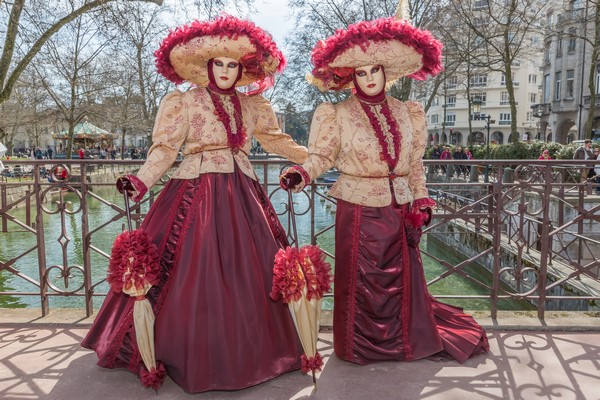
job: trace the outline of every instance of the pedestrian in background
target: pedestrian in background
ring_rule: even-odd
[[[461,146],[458,146],[455,150],[454,154],[453,155],[453,159],[458,160],[466,159],[466,156]],[[455,171],[458,178],[462,174],[466,175],[466,166],[464,165],[455,165]]]
[[[548,149],[544,149],[541,154],[538,158],[538,160],[550,160],[552,159],[550,155],[549,156],[549,151]]]
[[[452,156],[450,152],[450,148],[448,146],[444,146],[443,150],[440,156],[440,160],[451,160],[452,158]],[[441,167],[443,173],[446,173],[446,165],[442,164]]]
[[[590,139],[585,139],[584,143],[575,151],[573,158],[575,160],[584,160],[593,159],[594,157],[593,153],[591,149],[591,145],[592,143]],[[581,168],[580,177],[580,182],[586,182],[593,174],[593,169],[586,166]]]
[[[442,151],[439,146],[440,145],[435,144],[433,147],[431,154],[431,158],[437,160],[439,160],[441,156]],[[433,172],[436,173],[437,173],[440,167],[439,164],[434,164],[433,166],[432,164]]]

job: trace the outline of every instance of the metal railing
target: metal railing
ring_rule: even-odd
[[[432,223],[425,230],[425,243],[433,241],[463,256],[461,260],[453,263],[429,251],[428,246],[422,246],[422,253],[444,267],[444,271],[428,281],[430,286],[456,275],[480,288],[482,294],[455,293],[438,297],[457,299],[487,299],[491,314],[495,318],[501,300],[520,300],[533,304],[542,320],[547,309],[597,310],[597,303],[600,298],[600,197],[594,193],[599,186],[592,178],[580,183],[580,170],[595,167],[593,162],[566,163],[562,161],[485,160],[453,161],[425,160],[429,192],[438,204]],[[105,276],[112,240],[124,226],[125,211],[122,204],[103,194],[102,188],[113,188],[115,177],[126,171],[138,169],[144,161],[76,160],[38,160],[25,162],[4,162],[10,170],[18,163],[25,172],[22,176],[3,176],[0,182],[0,277],[23,283],[29,290],[7,290],[0,279],[0,298],[38,297],[43,316],[50,311],[50,297],[82,297],[88,317],[94,310],[93,298],[106,295]],[[309,220],[310,242],[316,244],[333,235],[334,223],[318,224],[317,214],[322,207],[335,207],[335,200],[325,194],[331,182],[316,181],[296,197],[306,205],[295,210]],[[282,195],[277,178],[286,161],[271,159],[253,161],[264,187],[273,200]],[[132,209],[135,223],[138,227],[163,185],[164,180]],[[474,266],[489,271],[489,280],[473,275],[469,270]],[[63,180],[56,172],[59,164],[69,169],[71,178]],[[89,222],[91,215],[100,212],[107,215],[92,226]],[[284,209],[276,207],[284,224],[289,218]],[[14,245],[17,236],[30,245]],[[330,246],[326,253],[334,260],[335,256]],[[487,182],[482,179],[486,167],[489,173]],[[48,231],[49,221],[54,221],[55,229]],[[50,253],[54,255],[54,263],[48,263]],[[73,253],[77,253],[79,262],[73,262]],[[100,245],[100,238],[111,238]]]

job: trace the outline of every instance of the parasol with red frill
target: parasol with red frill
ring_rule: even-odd
[[[317,349],[317,345],[322,298],[324,294],[330,292],[332,278],[330,264],[325,261],[326,254],[316,245],[309,245],[299,248],[293,205],[292,195],[289,191],[289,202],[288,209],[294,234],[294,245],[281,249],[276,253],[271,298],[277,300],[281,298],[283,302],[287,303],[305,354],[301,356],[302,373],[312,372],[313,381],[316,389],[316,381],[315,372],[320,371],[323,365],[323,360]]]
[[[127,188],[124,186],[125,206],[129,230],[118,235],[113,245],[108,271],[107,281],[114,292],[122,292],[135,298],[133,313],[133,319],[137,346],[144,365],[140,372],[140,380],[143,385],[158,390],[165,379],[166,373],[164,365],[155,359],[154,338],[154,313],[151,305],[146,296],[147,291],[159,282],[160,264],[157,246],[143,229],[132,229]]]

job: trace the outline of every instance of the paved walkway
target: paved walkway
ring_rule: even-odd
[[[453,361],[423,360],[412,362],[392,362],[361,366],[341,361],[332,354],[332,334],[326,330],[320,334],[320,351],[325,357],[325,367],[318,377],[318,391],[313,390],[311,378],[298,372],[290,373],[258,386],[235,392],[215,392],[193,395],[186,394],[169,378],[156,396],[153,390],[142,387],[134,375],[123,370],[108,370],[97,367],[95,354],[78,346],[89,326],[89,320],[74,321],[64,317],[28,318],[11,311],[0,310],[0,399],[86,399],[181,399],[218,400],[222,399],[267,400],[318,399],[329,400],[378,399],[447,399],[600,400],[600,318],[596,316],[581,318],[564,314],[549,318],[543,323],[529,315],[508,314],[502,321],[492,321],[482,316],[476,318],[487,328],[491,347],[491,354],[478,356],[461,365]]]

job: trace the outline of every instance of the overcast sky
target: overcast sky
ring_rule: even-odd
[[[286,0],[255,0],[255,6],[258,11],[256,15],[251,16],[251,19],[259,26],[272,34],[279,47],[283,47],[284,40],[289,32],[293,22],[289,15],[290,14]]]
[[[284,46],[284,40],[289,32],[293,22],[289,16],[290,12],[287,6],[287,0],[254,0],[254,8],[258,11],[251,15],[245,14],[240,15],[233,9],[224,11],[237,16],[249,19],[265,30],[272,34],[279,48],[285,51]],[[175,9],[175,15],[170,16],[173,21],[168,22],[172,27],[187,23],[198,17],[195,15],[190,15],[182,9]],[[165,0],[165,4],[176,3],[172,0]],[[187,10],[189,13],[193,8]]]

